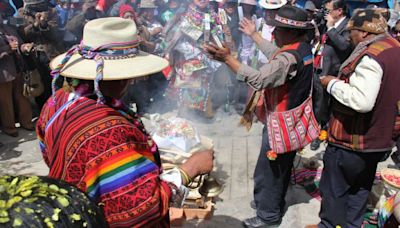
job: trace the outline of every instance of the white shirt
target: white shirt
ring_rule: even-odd
[[[334,25],[333,27],[328,28],[328,31],[332,29],[332,28],[336,28],[335,29],[344,21],[346,17],[343,17],[337,21]]]
[[[380,88],[383,75],[383,71],[379,63],[372,58],[368,56],[364,56],[356,67],[355,72],[351,75],[349,79],[349,83],[344,82],[343,80],[335,79],[330,81],[327,87],[327,91],[338,101],[344,105],[351,108],[356,111],[362,113],[366,113],[372,110],[375,104]]]

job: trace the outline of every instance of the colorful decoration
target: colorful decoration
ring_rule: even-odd
[[[319,140],[324,141],[328,138],[328,132],[326,130],[322,130],[320,131]]]
[[[269,150],[266,154],[269,160],[273,161],[276,160],[276,159],[278,155],[275,151],[271,150]]]

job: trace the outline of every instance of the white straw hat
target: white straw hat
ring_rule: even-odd
[[[139,8],[144,9],[148,9],[157,8],[157,7],[154,2],[153,0],[141,0],[140,5],[139,3]]]
[[[133,20],[125,19],[117,17],[111,17],[92,20],[85,25],[81,44],[73,48],[67,52],[54,58],[50,63],[53,76],[59,74],[66,77],[88,80],[119,80],[135,78],[159,72],[168,66],[168,61],[160,57],[143,52],[138,50],[139,40],[136,26]],[[99,77],[99,70],[101,74]]]
[[[240,4],[245,4],[252,5],[256,6],[257,5],[257,1],[255,0],[240,0],[239,3]]]
[[[287,0],[260,0],[259,3],[260,6],[265,9],[278,9],[287,4]]]

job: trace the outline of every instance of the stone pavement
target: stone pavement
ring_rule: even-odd
[[[255,215],[255,211],[250,208],[250,201],[252,200],[253,180],[252,176],[258,155],[261,142],[262,124],[254,124],[251,130],[248,132],[242,127],[238,126],[240,116],[233,112],[228,113],[219,110],[213,122],[202,121],[194,123],[200,134],[204,135],[213,139],[215,147],[215,166],[214,175],[224,187],[224,191],[216,201],[214,215],[211,220],[197,221],[190,221],[185,223],[184,227],[241,227],[241,220]],[[0,175],[8,174],[15,175],[25,174],[46,175],[49,171],[42,159],[35,133],[20,130],[20,137],[17,139],[6,136],[0,133],[0,142],[6,145],[0,149]],[[310,197],[301,186],[295,185],[290,185],[287,196],[287,211],[280,227],[302,228],[308,224],[314,224],[318,223],[319,201]],[[316,153],[306,149],[302,157],[312,157],[320,153],[323,148]],[[386,166],[389,160],[379,166],[382,167]],[[298,160],[294,164],[301,164]]]

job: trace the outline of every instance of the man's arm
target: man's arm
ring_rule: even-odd
[[[237,78],[239,81],[243,81],[256,90],[259,90],[267,88],[272,88],[280,86],[284,84],[288,80],[287,76],[292,77],[296,76],[297,61],[294,55],[290,53],[285,52],[278,55],[268,63],[264,65],[258,69],[253,69],[253,68],[243,64],[240,65],[237,71]]]
[[[256,90],[260,90],[266,88],[272,88],[277,87],[284,84],[288,80],[287,75],[293,78],[296,74],[297,62],[296,58],[292,53],[285,52],[278,55],[268,63],[264,65],[258,69],[254,69],[251,67],[244,64],[241,64],[238,60],[231,56],[226,56],[225,62],[237,75],[237,80],[246,82],[250,86]]]
[[[262,38],[262,37],[258,32],[254,32],[251,37],[256,44],[260,51],[268,58],[269,58],[275,53],[279,50],[279,48],[271,42]]]
[[[330,80],[327,86],[327,91],[338,101],[344,105],[351,108],[356,111],[362,113],[366,113],[372,110],[375,104],[380,88],[383,72],[382,68],[375,60],[368,56],[364,56],[360,62],[357,66],[354,73],[350,76],[349,83],[345,83],[344,81],[337,79]]]
[[[349,31],[345,30],[341,35],[339,32],[336,28],[331,28],[327,33],[328,36],[335,48],[341,51],[347,51],[351,49],[351,44],[349,36]]]

